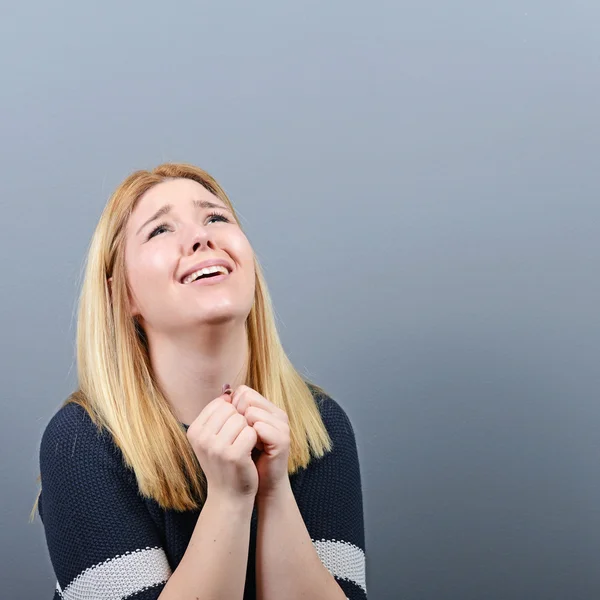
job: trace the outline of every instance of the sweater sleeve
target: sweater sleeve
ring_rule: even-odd
[[[299,471],[291,482],[298,506],[317,552],[322,562],[334,577],[349,600],[363,600],[367,598],[364,524],[362,490],[358,454],[353,427],[347,415],[338,403],[328,397],[319,396],[317,400],[323,420],[332,440],[332,450],[320,458],[312,460],[308,467]]]
[[[53,416],[43,433],[40,448],[41,493],[38,505],[51,561],[57,580],[53,600],[157,600],[171,572],[157,529],[140,494],[132,471],[125,466],[121,454],[109,434],[98,430],[82,407],[75,404],[66,404]]]

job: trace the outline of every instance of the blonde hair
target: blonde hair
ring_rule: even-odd
[[[150,171],[136,171],[124,180],[110,198],[101,216],[91,240],[79,303],[77,338],[78,389],[64,401],[63,406],[71,402],[83,407],[97,427],[107,429],[122,452],[126,464],[133,469],[141,494],[156,501],[164,509],[187,510],[200,508],[206,498],[206,479],[184,431],[154,380],[144,334],[128,311],[128,284],[126,278],[124,251],[125,226],[137,202],[146,191],[167,179],[186,178],[198,182],[234,210],[232,204],[222,188],[208,173],[193,165],[165,163]],[[277,330],[271,300],[261,268],[255,257],[255,292],[253,305],[246,322],[249,345],[249,358],[246,384],[286,411],[289,418],[291,443],[288,467],[289,475],[310,464],[311,456],[319,457],[331,449],[331,440],[322,420],[313,392],[324,393],[322,389],[305,380],[292,365],[283,348]],[[31,513],[34,518],[41,489]],[[108,277],[112,277],[110,291]]]

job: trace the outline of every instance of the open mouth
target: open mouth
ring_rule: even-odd
[[[217,272],[213,273],[199,275],[192,280],[191,282],[198,281],[196,280],[202,279],[206,279],[215,277],[220,275],[223,273]]]
[[[181,282],[183,284],[188,284],[203,279],[208,279],[227,275],[230,273],[226,267],[219,265],[208,267],[199,270],[185,277]]]

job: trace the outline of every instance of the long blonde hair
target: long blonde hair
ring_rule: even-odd
[[[126,223],[140,197],[149,189],[167,179],[186,178],[198,182],[234,210],[232,204],[222,188],[208,173],[192,165],[165,163],[150,171],[136,171],[124,180],[108,201],[91,240],[79,303],[77,338],[78,389],[64,401],[63,406],[71,402],[83,407],[96,425],[109,431],[123,455],[125,461],[134,471],[141,494],[156,501],[164,509],[187,510],[200,508],[206,498],[206,479],[184,431],[154,380],[144,333],[130,314],[128,308],[128,285],[125,272],[124,241]],[[319,457],[331,449],[331,441],[323,422],[311,388],[318,393],[324,393],[322,389],[305,380],[292,365],[283,348],[277,330],[270,297],[260,265],[255,257],[255,297],[246,325],[249,344],[247,384],[286,412],[289,418],[291,442],[288,470],[290,475],[310,463],[311,456]],[[34,518],[40,493],[31,512]],[[108,277],[113,277],[109,291]]]

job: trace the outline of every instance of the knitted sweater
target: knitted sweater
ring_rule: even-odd
[[[121,451],[107,432],[98,430],[82,407],[71,403],[60,408],[45,428],[40,445],[40,466],[42,490],[38,505],[51,561],[57,581],[53,600],[155,600],[182,559],[199,515],[199,510],[184,511],[164,510],[156,502],[141,495],[132,470],[126,467]],[[361,478],[354,432],[347,414],[333,398],[315,393],[315,399],[332,441],[332,450],[319,459],[313,458],[307,467],[290,476],[292,490],[305,524],[321,561],[335,578],[349,600],[366,600],[365,549]],[[250,522],[250,539],[244,600],[256,599],[255,560],[257,525],[256,505]]]

